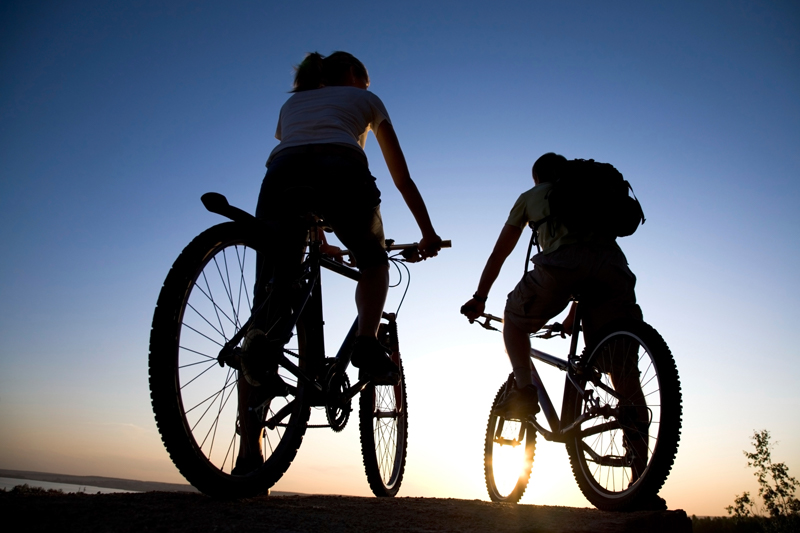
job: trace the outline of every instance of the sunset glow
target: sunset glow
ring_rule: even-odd
[[[682,434],[675,463],[661,493],[672,508],[699,515],[723,515],[737,493],[758,490],[743,453],[754,430],[768,429],[777,443],[773,456],[800,476],[799,392],[800,358],[794,333],[800,318],[800,179],[800,8],[792,2],[424,2],[337,4],[326,2],[88,2],[73,3],[4,2],[0,10],[0,260],[0,468],[185,483],[166,451],[154,420],[148,381],[149,336],[159,291],[175,259],[194,237],[223,219],[205,210],[199,196],[215,190],[249,213],[254,211],[280,109],[292,85],[293,67],[309,52],[350,51],[367,65],[371,91],[382,99],[437,230],[454,247],[410,268],[411,284],[391,290],[385,310],[398,313],[398,328],[408,393],[408,458],[399,496],[488,499],[483,470],[484,439],[493,399],[511,371],[500,334],[467,322],[458,309],[474,293],[482,269],[517,197],[532,186],[531,165],[545,151],[613,163],[634,187],[648,220],[635,234],[618,240],[637,279],[636,294],[646,319],[664,338],[676,360],[683,392]],[[309,428],[295,459],[273,490],[370,496],[360,449],[357,416],[340,432]],[[233,377],[214,374],[217,396],[202,395],[214,365],[219,345],[188,332],[181,341],[181,383],[192,398],[198,439],[225,471],[237,453]],[[538,436],[530,481],[521,504],[588,506],[575,481],[564,446]],[[416,223],[395,188],[374,135],[369,133],[365,150],[380,191],[386,236],[406,243],[420,240]],[[355,317],[352,280],[323,273],[326,356],[335,354]],[[486,311],[501,315],[507,295],[522,275],[528,229],[490,292]],[[522,447],[503,446],[492,462],[497,475],[513,485]],[[546,366],[539,370],[557,411],[561,408],[564,374]],[[567,339],[534,340],[534,347],[564,357]],[[310,424],[325,424],[325,412],[314,407]],[[208,277],[208,292],[222,290]],[[191,326],[208,335],[202,320]]]

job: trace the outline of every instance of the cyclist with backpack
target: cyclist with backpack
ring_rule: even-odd
[[[349,53],[338,51],[326,57],[316,53],[309,53],[296,69],[292,95],[281,108],[275,137],[281,141],[269,156],[256,211],[257,218],[268,221],[276,226],[272,255],[260,254],[253,307],[257,308],[266,301],[269,287],[272,310],[248,332],[243,345],[241,360],[243,378],[239,379],[239,416],[241,447],[234,474],[245,474],[263,463],[260,444],[261,422],[247,406],[258,405],[265,398],[286,395],[286,386],[278,375],[276,355],[282,350],[285,339],[275,338],[274,330],[280,332],[281,327],[269,326],[287,314],[288,289],[284,281],[295,279],[305,246],[308,224],[302,219],[309,213],[322,217],[349,251],[361,274],[355,296],[358,313],[358,332],[351,358],[353,364],[371,377],[374,384],[397,384],[400,378],[399,369],[376,339],[389,284],[389,266],[380,211],[380,193],[370,172],[364,148],[368,132],[373,130],[393,180],[423,234],[417,247],[422,259],[436,255],[442,244],[433,227],[424,201],[410,174],[391,121],[382,101],[367,89],[370,83],[368,72],[362,63]],[[325,243],[322,250],[334,256],[342,251]]]
[[[461,309],[472,322],[484,312],[489,292],[505,261],[516,245],[526,225],[534,227],[534,241],[542,250],[530,259],[535,268],[527,273],[508,296],[504,314],[503,339],[515,376],[516,388],[497,408],[510,418],[522,418],[538,412],[538,394],[530,374],[530,334],[539,330],[549,320],[564,310],[574,295],[580,293],[583,303],[583,321],[586,344],[591,344],[598,329],[615,319],[625,317],[642,319],[642,312],[637,304],[634,290],[636,278],[628,267],[626,258],[615,241],[616,235],[603,227],[603,220],[596,219],[586,224],[572,223],[569,228],[563,221],[570,213],[563,213],[557,218],[552,214],[554,186],[559,179],[579,167],[590,172],[600,164],[580,160],[570,161],[555,153],[546,153],[533,164],[532,174],[535,186],[521,195],[514,205],[483,270],[475,294]],[[571,333],[574,316],[571,312],[564,324],[564,330]],[[611,211],[607,216],[614,217],[613,206],[603,206]],[[567,203],[576,204],[574,197]],[[627,185],[623,193],[627,198]]]

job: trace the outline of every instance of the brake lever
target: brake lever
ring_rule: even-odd
[[[400,251],[400,255],[404,258],[405,261],[412,263],[418,262],[422,260],[422,259],[417,246],[405,248]]]
[[[546,325],[542,328],[545,332],[540,334],[532,335],[537,338],[548,339],[558,336],[562,338],[566,338],[566,333],[564,328],[561,323],[555,322],[555,323]]]
[[[503,324],[503,319],[487,313],[483,313],[479,316],[486,319],[482,322],[478,319],[470,320],[470,323],[476,323],[485,329],[490,330],[497,331],[501,331],[490,324],[493,320]],[[461,314],[465,314],[471,311],[475,311],[474,307],[465,305],[461,307]]]

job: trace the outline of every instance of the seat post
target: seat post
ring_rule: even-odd
[[[575,313],[571,335],[569,358],[571,360],[576,356],[578,336],[582,329],[581,324],[582,316],[580,302],[580,295],[576,295],[572,298],[575,303]]]

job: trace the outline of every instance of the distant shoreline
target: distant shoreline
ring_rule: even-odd
[[[41,472],[0,469],[0,477],[14,478],[25,480],[40,481],[78,485],[85,485],[106,488],[142,492],[160,491],[165,492],[183,492],[198,493],[197,489],[188,484],[167,483],[150,481],[143,481],[97,476],[81,476],[51,473]]]

